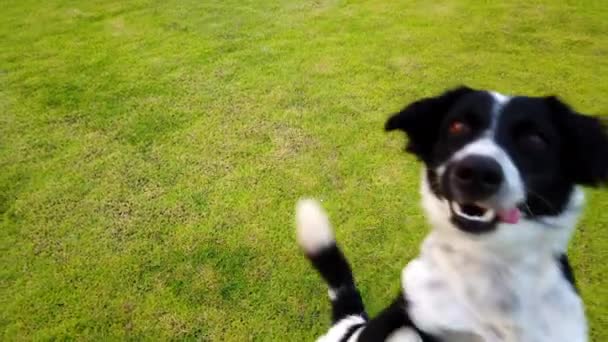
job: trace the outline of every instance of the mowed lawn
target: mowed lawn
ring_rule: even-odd
[[[0,13],[0,340],[60,339],[98,340],[137,339],[300,341],[313,339],[328,327],[329,313],[325,287],[294,245],[293,208],[299,196],[320,197],[330,213],[343,249],[351,260],[369,311],[376,314],[398,291],[400,270],[416,252],[427,228],[419,206],[418,183],[420,165],[402,152],[404,137],[382,132],[387,116],[409,102],[459,84],[529,95],[558,94],[583,113],[599,114],[608,112],[608,7],[601,1],[510,1],[508,5],[475,1],[124,1],[5,1]],[[608,192],[589,191],[589,204],[571,247],[571,256],[586,305],[594,341],[608,341]]]

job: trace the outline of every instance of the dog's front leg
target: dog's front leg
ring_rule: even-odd
[[[395,341],[412,342],[416,341],[427,342],[439,342],[439,339],[423,332],[419,330],[411,320],[407,311],[407,303],[402,292],[398,297],[386,308],[371,320],[369,320],[358,334],[356,341],[364,342],[373,341]]]

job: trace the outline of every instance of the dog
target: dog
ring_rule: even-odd
[[[579,114],[555,96],[543,97],[512,96],[461,86],[434,97],[423,98],[409,105],[389,118],[385,125],[386,131],[404,131],[408,137],[406,151],[415,155],[424,165],[421,184],[422,205],[431,228],[421,246],[419,255],[407,264],[401,275],[401,291],[395,300],[374,318],[369,319],[348,262],[336,243],[328,218],[318,202],[310,199],[300,200],[296,207],[296,227],[298,243],[306,256],[328,285],[332,311],[332,327],[318,341],[521,341],[525,342],[548,341],[587,342],[588,332],[583,303],[578,293],[567,255],[567,246],[584,203],[582,186],[599,187],[608,182],[608,135],[605,124],[599,118]]]

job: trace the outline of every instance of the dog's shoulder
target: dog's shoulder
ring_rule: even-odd
[[[555,258],[554,267],[554,271],[547,277],[546,286],[541,287],[542,291],[539,291],[539,295],[534,299],[530,298],[527,312],[529,316],[529,331],[533,332],[539,340],[552,340],[587,341],[587,325],[584,310],[584,306],[576,288],[574,276],[566,255],[562,254]]]

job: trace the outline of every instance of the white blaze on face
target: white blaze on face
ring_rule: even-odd
[[[487,130],[482,134],[480,138],[466,145],[458,151],[444,164],[438,167],[436,171],[440,178],[447,168],[448,164],[459,161],[469,156],[481,156],[490,158],[496,161],[500,166],[504,176],[504,180],[497,194],[483,202],[489,206],[497,210],[506,215],[505,220],[516,221],[518,212],[513,210],[519,204],[523,202],[526,198],[526,193],[524,183],[517,168],[506,151],[495,142],[495,133],[503,107],[509,102],[511,98],[496,92],[489,92],[494,101],[491,114],[491,122]]]

